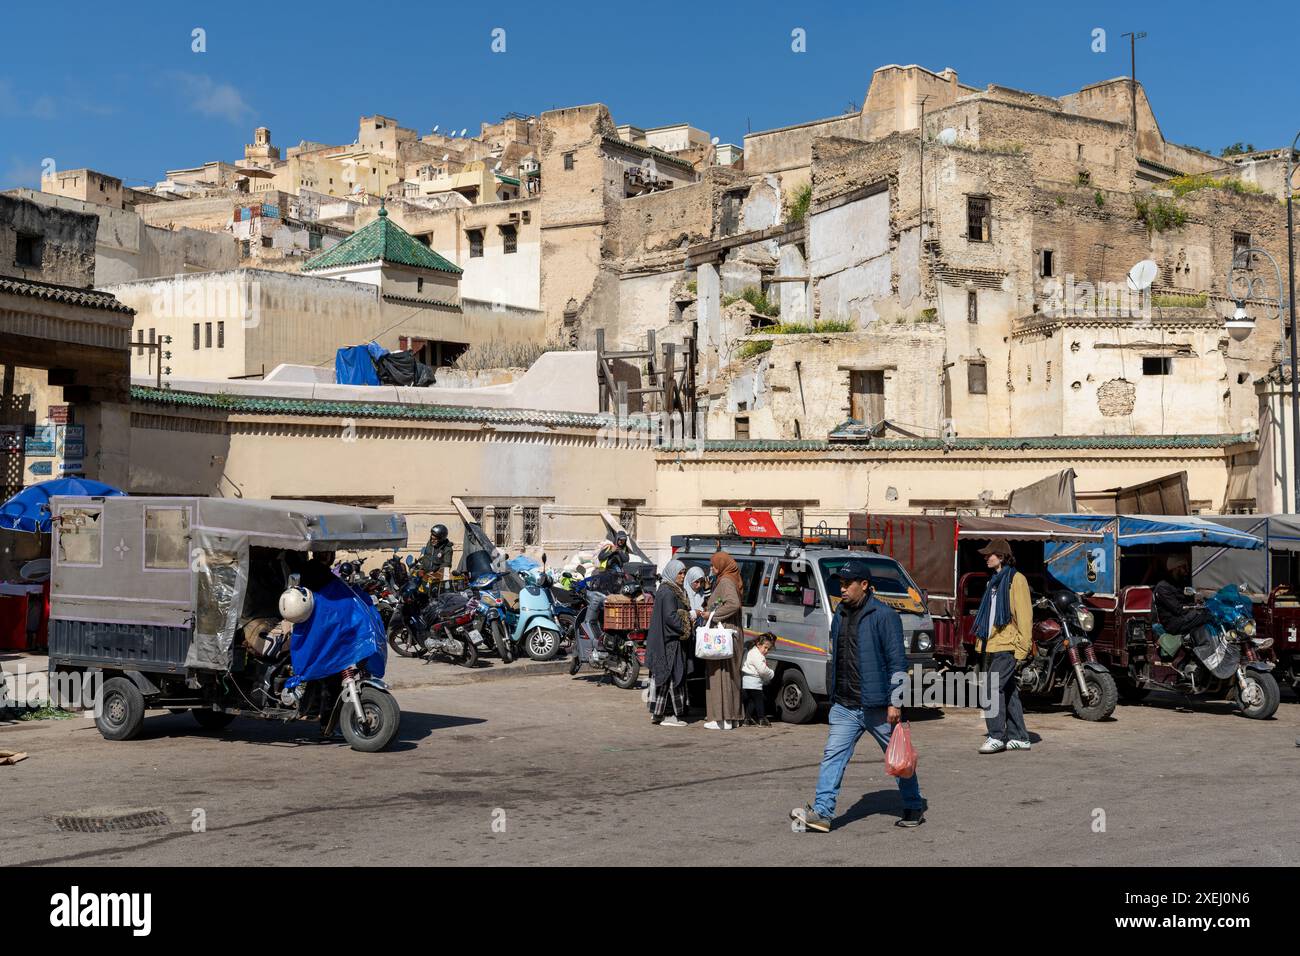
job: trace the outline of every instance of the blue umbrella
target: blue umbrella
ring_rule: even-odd
[[[0,529],[48,533],[51,529],[49,499],[53,496],[119,496],[127,493],[103,483],[86,479],[68,478],[42,482],[26,488],[0,506]]]

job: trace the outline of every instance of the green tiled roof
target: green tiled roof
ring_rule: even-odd
[[[377,218],[332,248],[308,260],[302,267],[303,272],[341,266],[355,265],[378,261],[457,274],[463,273],[462,269],[418,241],[389,219],[387,210],[381,206]]]
[[[134,316],[135,310],[122,303],[112,294],[91,289],[81,289],[55,284],[9,277],[0,277],[0,292],[31,297],[91,308],[96,308]]]
[[[858,442],[811,440],[758,439],[752,440],[705,440],[701,449],[707,452],[820,452],[862,450],[885,451],[970,451],[1176,449],[1220,448],[1255,441],[1248,433],[1188,435],[1041,436],[1010,438],[957,438],[947,443],[937,438],[913,439],[887,439],[875,438]],[[696,443],[685,442],[662,448],[666,451],[690,450],[701,446]]]
[[[495,174],[497,179],[502,182],[510,185],[519,186],[521,181],[517,178],[501,174]]]
[[[136,402],[228,411],[243,414],[262,414],[367,418],[410,419],[414,420],[536,425],[557,427],[606,428],[616,424],[615,415],[467,406],[263,397],[223,393],[192,392],[143,386],[131,386],[131,399]],[[624,422],[622,429],[635,430],[645,427],[634,422]]]

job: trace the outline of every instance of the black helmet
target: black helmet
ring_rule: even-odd
[[[448,530],[446,526],[440,523],[438,524],[434,524],[431,529],[431,536],[439,540],[445,540],[448,536]]]

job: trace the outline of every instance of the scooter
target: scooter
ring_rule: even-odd
[[[535,568],[519,571],[525,583],[519,594],[518,617],[512,638],[530,658],[536,661],[547,661],[556,657],[562,648],[563,630],[556,617],[554,602],[550,592],[553,581],[546,567],[546,555],[543,553],[541,570]]]

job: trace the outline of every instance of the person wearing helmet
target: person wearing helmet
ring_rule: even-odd
[[[613,540],[604,542],[597,553],[596,559],[598,568],[613,571],[622,571],[624,565],[629,558],[629,540],[626,531],[619,531],[615,535]]]
[[[439,523],[432,526],[428,541],[421,552],[419,563],[420,569],[431,573],[440,578],[445,570],[450,570],[452,566],[453,546],[449,540],[447,527]]]

